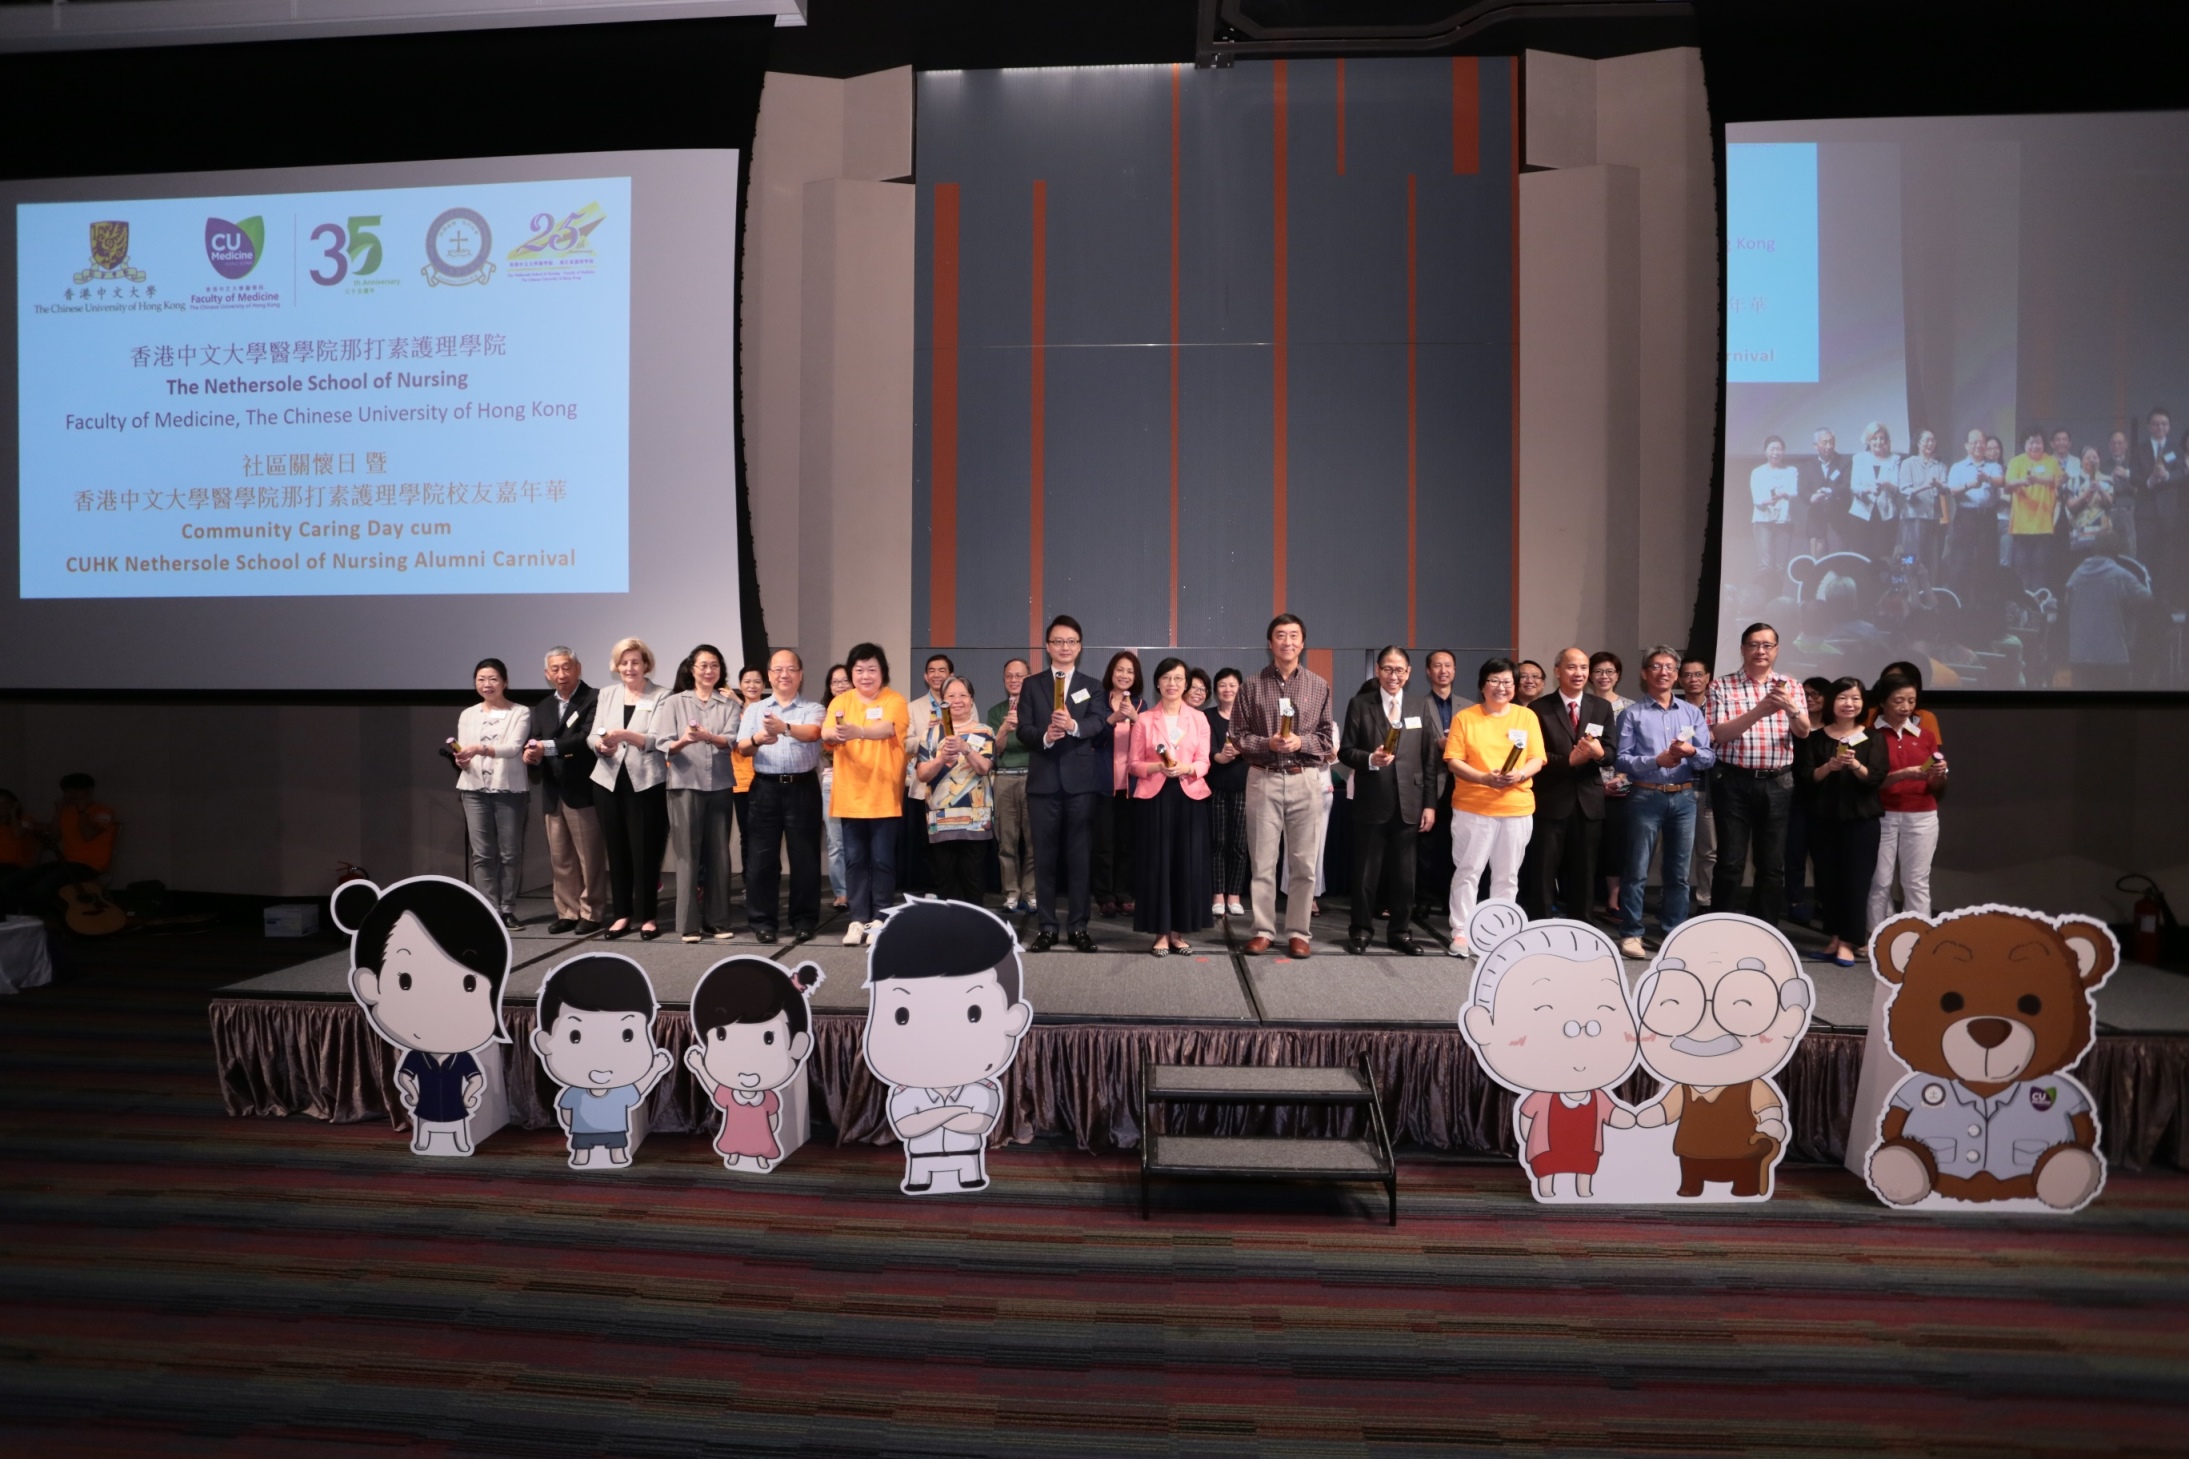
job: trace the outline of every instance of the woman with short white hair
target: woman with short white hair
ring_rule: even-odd
[[[1882,421],[1873,421],[1863,428],[1864,451],[1850,462],[1850,529],[1854,545],[1874,561],[1881,561],[1890,554],[1894,543],[1900,505],[1899,486],[1902,458],[1893,451],[1890,430]]]
[[[655,718],[669,692],[649,678],[656,658],[643,640],[628,636],[616,644],[609,658],[617,680],[601,690],[589,743],[597,758],[591,779],[606,792],[597,802],[608,853],[612,921],[604,936],[615,939],[628,934],[635,918],[644,941],[661,935],[656,923],[660,874],[668,837],[666,759],[657,742]]]

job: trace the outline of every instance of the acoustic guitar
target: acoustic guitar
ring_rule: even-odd
[[[65,923],[71,931],[83,936],[96,937],[110,935],[124,930],[129,924],[128,914],[119,906],[105,898],[96,882],[86,881],[60,887],[58,894],[64,905]]]

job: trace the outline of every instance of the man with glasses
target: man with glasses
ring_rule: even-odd
[[[1061,941],[1056,906],[1060,890],[1069,900],[1063,934],[1081,952],[1093,952],[1096,946],[1088,930],[1093,823],[1098,796],[1110,794],[1111,760],[1107,700],[1098,681],[1075,668],[1083,646],[1083,633],[1076,619],[1058,614],[1045,633],[1048,670],[1026,678],[1018,699],[1016,735],[1029,753],[1026,794],[1035,865],[1037,934],[1031,950],[1044,953]]]
[[[1708,910],[1711,905],[1710,896],[1717,858],[1717,843],[1714,814],[1710,801],[1712,778],[1704,772],[1698,776],[1692,860],[1688,872],[1687,881],[1692,907]],[[1707,701],[1712,675],[1709,660],[1690,654],[1681,661],[1677,680],[1679,697],[1697,710],[1707,726]]]
[[[1374,685],[1364,687],[1347,707],[1339,756],[1353,772],[1350,806],[1354,840],[1348,951],[1359,956],[1370,945],[1378,903],[1388,906],[1388,945],[1398,953],[1421,955],[1408,929],[1415,888],[1417,838],[1435,823],[1434,803],[1443,739],[1420,694],[1405,694],[1412,668],[1405,648],[1391,644],[1377,654]],[[1389,896],[1382,895],[1386,870],[1389,878]]]
[[[1773,671],[1780,639],[1771,624],[1751,624],[1741,635],[1742,668],[1710,683],[1706,712],[1717,753],[1712,799],[1719,850],[1710,904],[1718,911],[1735,911],[1750,857],[1756,867],[1751,914],[1776,928],[1784,915],[1784,854],[1791,805],[1794,741],[1811,733],[1802,685]]]
[[[1648,650],[1642,668],[1645,693],[1620,716],[1616,764],[1630,779],[1627,862],[1622,870],[1619,935],[1622,956],[1645,961],[1648,955],[1642,940],[1643,902],[1651,856],[1660,838],[1664,847],[1660,926],[1667,934],[1688,917],[1688,867],[1700,786],[1716,755],[1702,710],[1672,693],[1680,656],[1666,645]]]
[[[1029,831],[1026,789],[1029,753],[1018,737],[1018,700],[1032,669],[1027,660],[1015,657],[1007,661],[1002,672],[1006,696],[987,710],[986,723],[995,732],[997,751],[993,784],[996,837],[1006,912],[1030,911],[1036,903],[1035,862]]]
[[[772,653],[767,671],[773,694],[747,706],[738,730],[737,752],[753,757],[754,776],[748,804],[745,874],[749,921],[760,943],[777,941],[781,847],[787,834],[790,861],[789,918],[795,937],[809,936],[819,923],[823,808],[819,782],[820,736],[825,714],[822,704],[802,697],[803,666],[797,651],[785,648]]]

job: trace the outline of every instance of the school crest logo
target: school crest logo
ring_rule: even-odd
[[[89,229],[91,267],[75,272],[73,283],[113,280],[141,283],[146,279],[145,271],[128,266],[130,225],[125,219],[91,222]]]
[[[497,266],[491,261],[492,231],[481,213],[466,207],[453,207],[439,214],[426,231],[425,246],[428,263],[420,270],[430,286],[462,286],[489,282]]]

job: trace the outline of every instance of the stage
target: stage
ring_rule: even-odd
[[[1026,989],[1037,1015],[1005,1082],[1004,1140],[1060,1134],[1088,1151],[1137,1147],[1137,1083],[1143,1062],[1237,1065],[1335,1065],[1365,1054],[1376,1072],[1394,1141],[1440,1151],[1511,1154],[1511,1096],[1484,1075],[1455,1025],[1473,963],[1440,955],[1345,954],[1343,909],[1326,905],[1310,960],[1242,954],[1249,931],[1234,919],[1195,936],[1193,954],[1156,958],[1144,951],[1153,939],[1118,919],[1096,919],[1097,952],[1026,953]],[[581,949],[622,952],[647,967],[661,1002],[656,1036],[678,1059],[675,1075],[654,1093],[650,1113],[655,1133],[696,1132],[712,1118],[683,1065],[690,992],[705,969],[728,955],[764,953],[788,964],[812,960],[827,976],[813,996],[816,1048],[809,1069],[840,1142],[889,1142],[882,1094],[862,1061],[864,950],[841,945],[839,920],[806,942],[763,948],[742,931],[730,942],[549,937],[547,903],[527,899],[504,1000],[512,1122],[529,1129],[552,1127],[552,1092],[530,1047],[537,990],[549,970]],[[306,1114],[336,1123],[391,1117],[395,1053],[372,1032],[346,989],[347,953],[334,953],[218,989],[209,1011],[224,1108],[233,1116]],[[2079,1074],[2098,1102],[2108,1160],[2126,1170],[2157,1163],[2189,1168],[2184,1092],[2189,1085],[2189,977],[2126,962],[2098,995],[2099,1039]],[[1817,990],[1816,1022],[1780,1079],[1792,1112],[1791,1158],[1836,1164],[1844,1158],[1871,997],[1869,971],[1804,961]],[[1241,1131],[1352,1134],[1346,1112],[1278,1108],[1175,1114],[1172,1127],[1181,1133]],[[1623,1093],[1646,1099],[1655,1081],[1638,1073]],[[1627,963],[1631,982],[1646,965]],[[1816,941],[1795,928],[1797,946]]]

